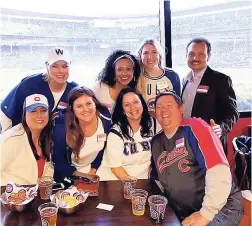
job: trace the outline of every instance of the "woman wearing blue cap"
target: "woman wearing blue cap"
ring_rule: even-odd
[[[43,175],[48,175],[53,176],[53,172],[49,162],[50,158],[50,144],[51,146],[50,137],[49,108],[47,99],[44,95],[38,94],[27,96],[23,105],[23,110],[21,123],[13,127],[0,135],[1,151],[1,185],[5,185],[10,181],[22,185],[37,184],[37,179]]]
[[[53,48],[49,50],[49,51],[45,61],[47,73],[43,74],[43,73],[31,75],[23,79],[19,84],[14,87],[1,104],[1,111],[0,109],[2,132],[20,123],[21,121],[23,109],[22,106],[24,101],[27,96],[37,93],[37,94],[41,94],[47,97],[49,105],[49,111],[54,113],[61,109],[66,108],[67,98],[70,91],[73,87],[77,86],[77,84],[73,82],[67,82],[69,75],[71,60],[69,52],[65,49],[61,48]]]

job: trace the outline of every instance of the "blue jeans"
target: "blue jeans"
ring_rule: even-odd
[[[242,218],[243,214],[243,204],[241,192],[240,191],[233,194],[228,199],[226,204],[225,205],[218,214],[215,215],[214,219],[210,222],[209,226],[238,226]]]

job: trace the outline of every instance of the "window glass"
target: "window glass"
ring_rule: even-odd
[[[40,73],[45,71],[44,57],[48,49],[55,46],[63,46],[69,50],[73,58],[70,79],[75,81],[81,85],[85,85],[90,86],[94,81],[97,75],[101,70],[109,53],[116,49],[130,50],[135,54],[138,46],[143,39],[150,37],[160,40],[159,19],[159,0],[149,0],[147,5],[145,0],[105,0],[88,1],[86,5],[84,1],[74,0],[69,3],[57,0],[30,1],[26,0],[19,1],[11,0],[0,2],[1,12],[0,11],[1,20],[1,75],[0,100],[2,100],[15,85],[24,77],[31,74]]]
[[[232,80],[237,99],[238,110],[251,110],[252,72],[251,74],[252,58],[251,29],[251,1],[246,1],[234,0],[230,1],[224,0],[206,0],[202,1],[194,0],[172,0],[171,3],[172,37],[172,56],[174,69],[179,72],[180,76],[183,77],[189,72],[189,70],[186,64],[186,46],[190,39],[200,36],[208,39],[212,45],[212,52],[209,64],[212,68],[224,73],[230,76]]]

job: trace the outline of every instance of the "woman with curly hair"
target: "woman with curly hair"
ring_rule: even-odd
[[[122,89],[128,87],[135,88],[138,82],[138,79],[140,75],[140,65],[136,57],[128,51],[118,50],[113,51],[108,57],[106,61],[105,66],[102,71],[98,74],[97,82],[92,89],[96,96],[99,101],[104,105],[109,108],[110,111],[112,111],[116,99],[118,95]]]

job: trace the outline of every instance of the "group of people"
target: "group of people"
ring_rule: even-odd
[[[144,179],[149,178],[159,180],[162,185],[171,205],[184,225],[219,225],[238,225],[242,215],[241,194],[233,182],[225,154],[226,136],[238,119],[235,94],[229,77],[210,68],[207,63],[211,55],[211,45],[207,39],[195,38],[188,43],[186,51],[187,62],[191,70],[182,83],[182,89],[179,75],[170,68],[164,68],[161,63],[162,49],[156,40],[145,40],[140,46],[137,57],[128,51],[117,50],[109,55],[102,70],[97,77],[97,81],[93,87],[80,86],[74,82],[68,82],[71,64],[70,52],[62,48],[51,48],[46,59],[46,73],[26,77],[8,94],[1,104],[1,120],[2,132],[0,136],[1,148],[1,186],[11,181],[20,184],[35,184],[41,175],[52,175],[57,182],[78,172],[101,176],[100,180],[113,180],[131,176]]]

